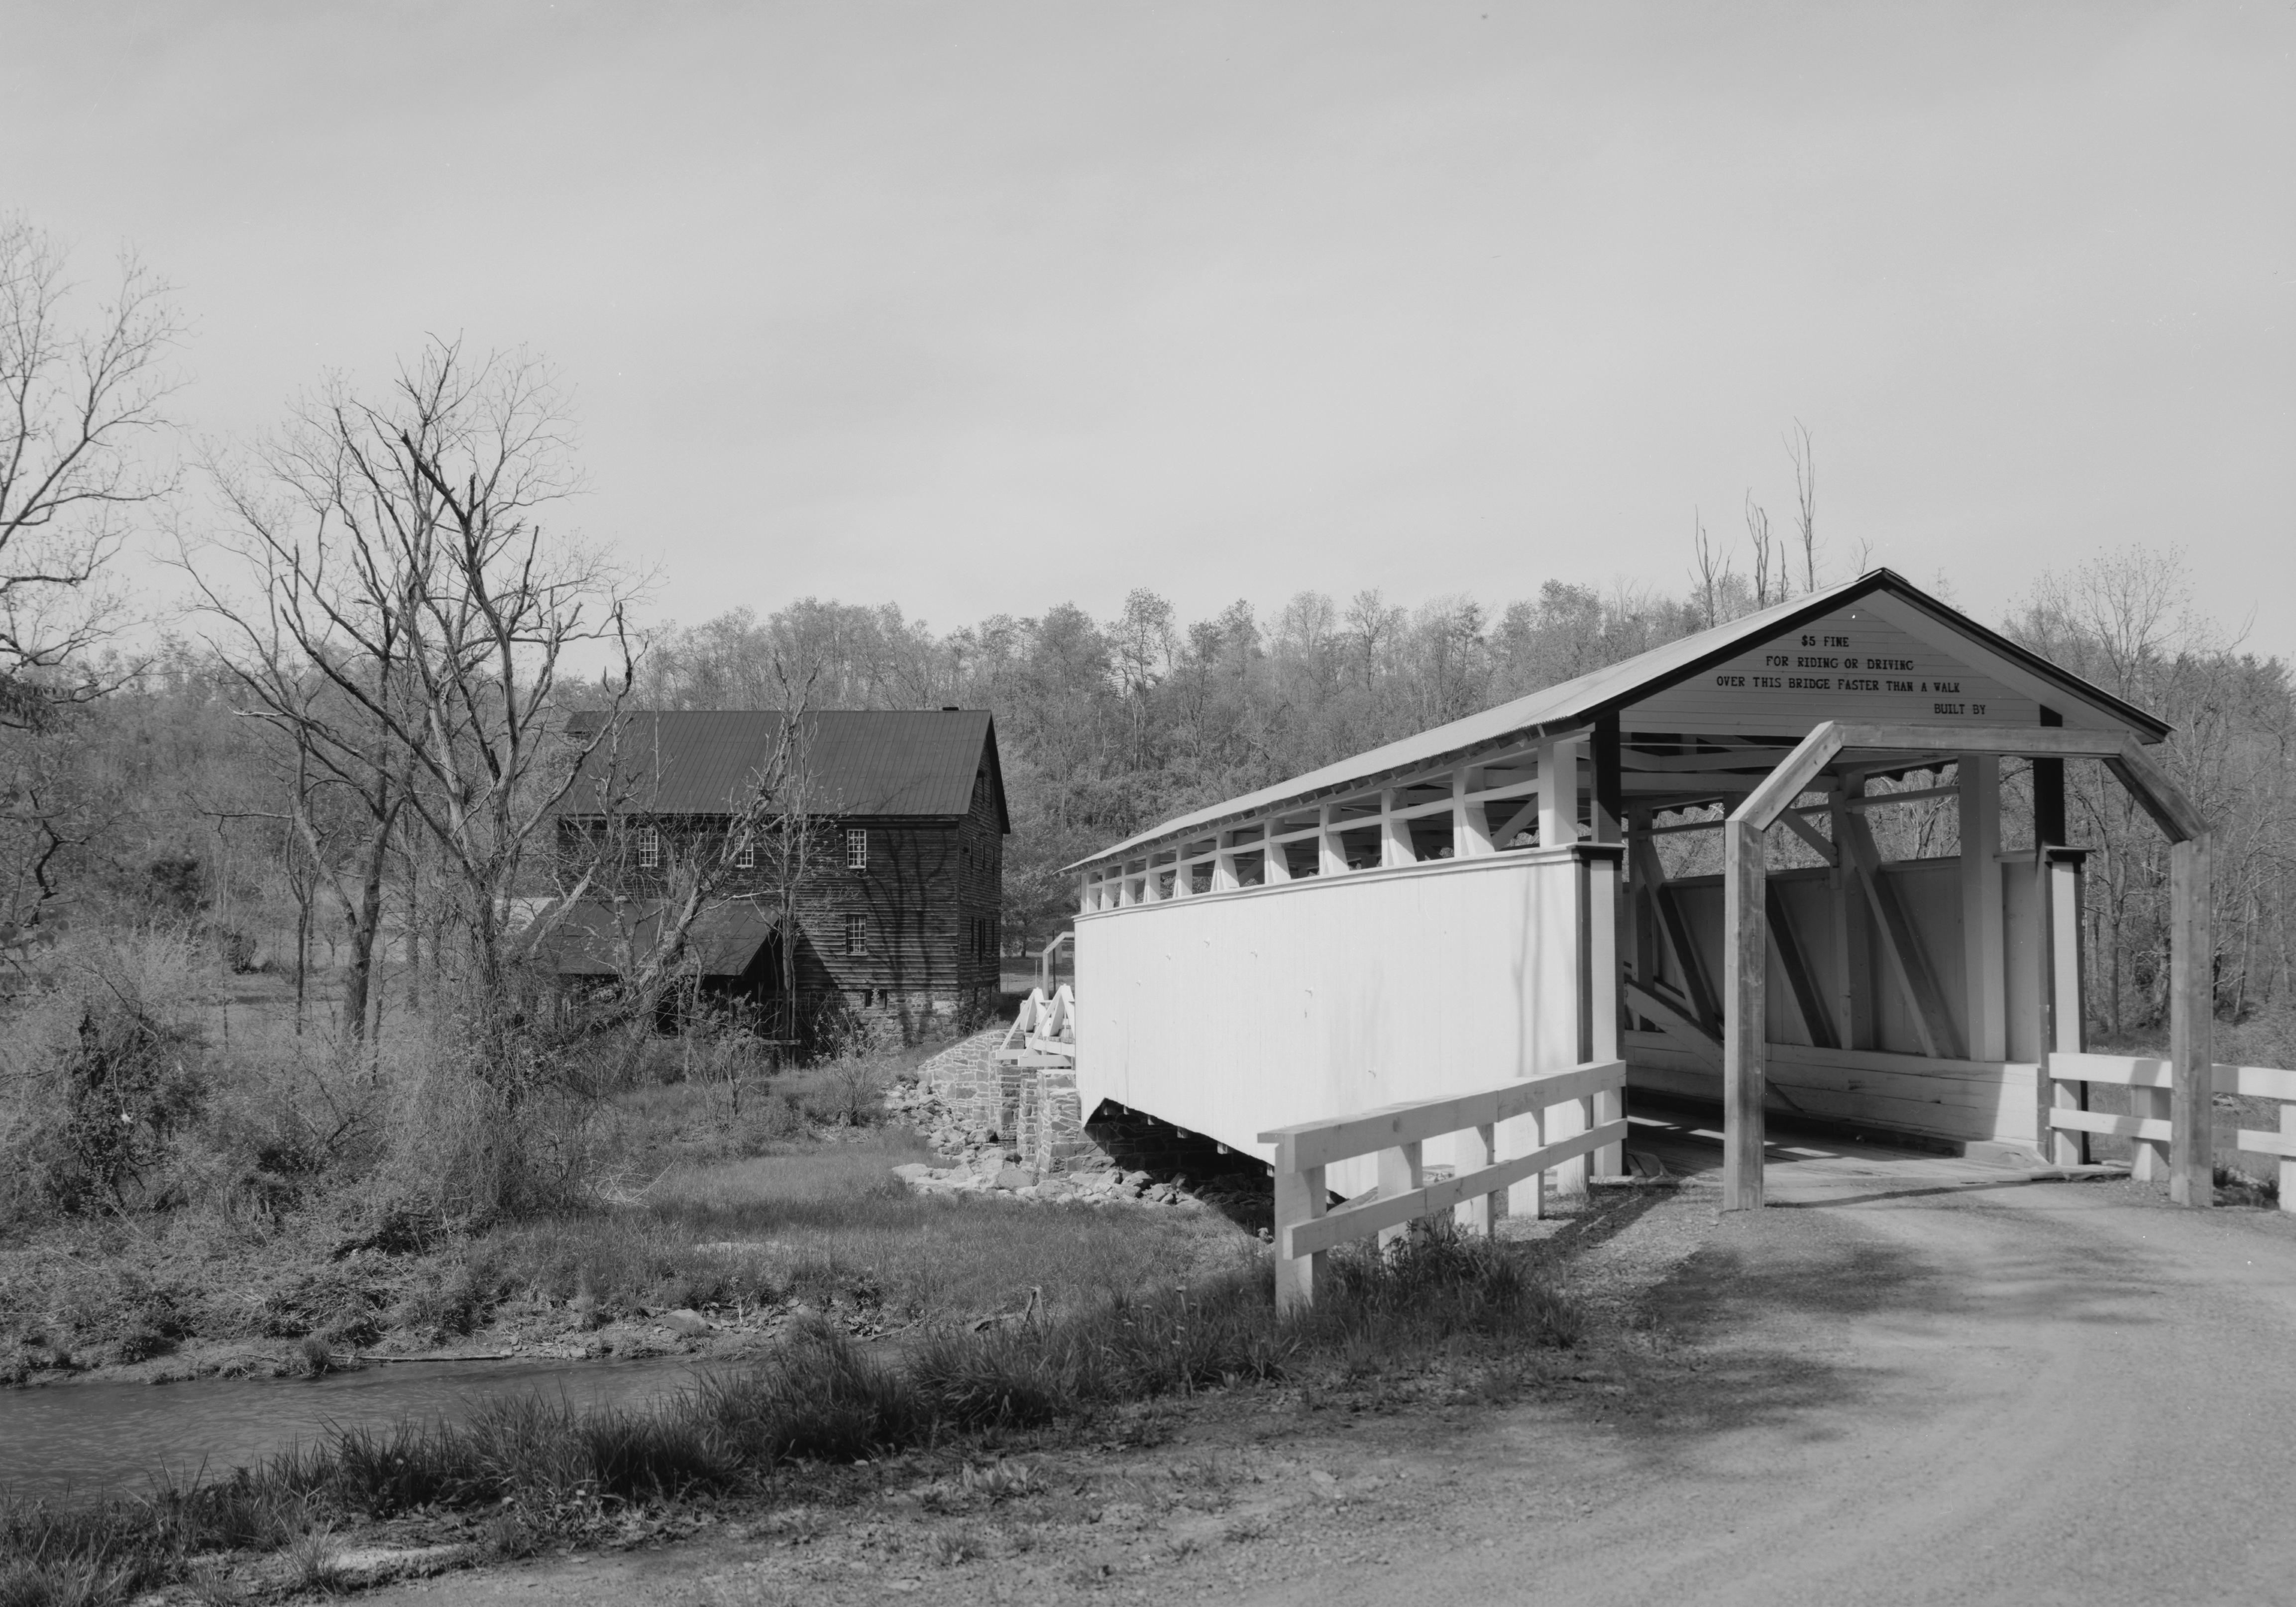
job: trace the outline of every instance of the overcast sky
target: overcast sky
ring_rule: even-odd
[[[2290,4],[2174,5],[1220,4],[60,5],[0,0],[0,204],[74,242],[84,275],[127,241],[176,282],[193,321],[184,420],[218,436],[260,431],[327,368],[374,377],[432,331],[546,352],[574,384],[591,491],[565,520],[659,570],[652,612],[688,620],[811,594],[898,604],[941,627],[1072,600],[1105,617],[1144,585],[1197,616],[1240,596],[1272,607],[1300,588],[1506,601],[1551,578],[1683,588],[1693,509],[1731,535],[1750,488],[1783,523],[1792,488],[1780,435],[1799,418],[1817,444],[1821,530],[1842,570],[1860,549],[1994,620],[2043,568],[2128,542],[2186,547],[2199,603],[2267,651],[2296,656],[2296,101]]]

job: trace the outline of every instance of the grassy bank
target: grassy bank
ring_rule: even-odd
[[[809,1308],[864,1333],[1039,1307],[1065,1310],[1118,1293],[1201,1275],[1250,1254],[1251,1242],[1219,1218],[1198,1213],[1022,1205],[1000,1199],[914,1196],[890,1176],[890,1168],[929,1154],[907,1129],[807,1124],[799,1133],[723,1143],[694,1110],[701,1096],[684,1087],[646,1092],[640,1138],[625,1144],[616,1197],[455,1232],[375,1218],[351,1200],[324,1201],[283,1218],[234,1218],[198,1211],[52,1224],[0,1249],[0,1377],[14,1382],[100,1368],[156,1378],[299,1371],[310,1357],[448,1349],[628,1354],[669,1342],[647,1316],[689,1308],[720,1325],[722,1343],[767,1333]]]
[[[873,1352],[826,1322],[802,1323],[770,1351],[649,1412],[576,1411],[537,1398],[484,1411],[464,1423],[342,1432],[309,1449],[217,1481],[64,1512],[19,1505],[0,1516],[0,1607],[123,1601],[163,1583],[197,1578],[213,1593],[324,1584],[340,1537],[394,1522],[401,1537],[456,1537],[473,1555],[521,1555],[543,1545],[614,1535],[698,1503],[772,1503],[795,1488],[817,1504],[857,1461],[931,1447],[994,1447],[1090,1423],[1139,1401],[1213,1390],[1439,1370],[1467,1373],[1496,1388],[1579,1340],[1583,1322],[1547,1250],[1427,1234],[1383,1255],[1337,1256],[1327,1295],[1309,1315],[1278,1316],[1264,1266],[1188,1285],[1102,1297],[1062,1314],[974,1331],[943,1326],[895,1355]]]

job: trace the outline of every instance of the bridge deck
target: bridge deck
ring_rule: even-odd
[[[1765,1162],[1770,1197],[1779,1201],[1812,1201],[1863,1193],[1992,1185],[2021,1177],[2067,1176],[2063,1169],[2043,1166],[2032,1152],[2010,1146],[1972,1145],[1966,1155],[1939,1153],[1773,1116],[1768,1120]],[[1628,1152],[1652,1156],[1692,1187],[1719,1187],[1723,1164],[1721,1112],[1647,1105],[1631,1111]]]

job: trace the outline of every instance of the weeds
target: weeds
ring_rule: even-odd
[[[286,1548],[292,1578],[300,1589],[319,1593],[332,1593],[342,1580],[332,1525],[321,1521],[295,1537]]]
[[[2257,1176],[2219,1161],[2213,1168],[2213,1177],[2218,1203],[2221,1205],[2273,1208],[2279,1204],[2279,1190],[2276,1177]]]
[[[758,1361],[705,1377],[695,1388],[650,1410],[581,1409],[536,1397],[487,1406],[464,1421],[338,1431],[319,1445],[208,1484],[68,1513],[33,1505],[0,1508],[0,1607],[58,1601],[111,1603],[191,1573],[202,1557],[234,1551],[284,1550],[305,1588],[324,1588],[335,1558],[332,1522],[455,1510],[482,1513],[486,1544],[499,1555],[526,1555],[547,1541],[604,1533],[626,1515],[696,1497],[766,1493],[774,1476],[799,1464],[839,1464],[952,1441],[989,1444],[1010,1431],[1084,1420],[1129,1402],[1243,1383],[1409,1367],[1480,1347],[1496,1365],[1526,1348],[1574,1344],[1584,1323],[1528,1249],[1459,1240],[1426,1232],[1388,1250],[1335,1256],[1328,1294],[1308,1314],[1278,1315],[1264,1269],[1092,1302],[1084,1308],[984,1331],[941,1330],[898,1362],[878,1357],[826,1323],[802,1324]],[[988,1504],[1031,1493],[1036,1478],[1026,1464],[1001,1461],[961,1470],[958,1490]],[[935,1554],[949,1567],[986,1554],[978,1533],[948,1529]]]
[[[930,1542],[931,1559],[939,1566],[951,1568],[988,1555],[988,1545],[978,1532],[969,1528],[956,1528],[936,1532]]]

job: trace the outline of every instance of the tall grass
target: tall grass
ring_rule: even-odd
[[[918,1196],[888,1176],[891,1166],[927,1156],[920,1142],[903,1129],[881,1129],[840,1144],[790,1143],[742,1161],[675,1165],[648,1185],[636,1204],[504,1226],[473,1240],[465,1254],[492,1288],[536,1291],[556,1302],[586,1295],[602,1312],[790,1297],[821,1308],[833,1301],[878,1309],[889,1324],[952,1319],[1022,1308],[1031,1300],[1057,1310],[1075,1309],[1148,1284],[1169,1287],[1250,1256],[1251,1242],[1218,1218],[1193,1213],[1119,1214],[1084,1206],[1027,1206],[999,1199]]]
[[[442,1508],[490,1513],[498,1545],[513,1548],[542,1535],[577,1536],[620,1513],[704,1496],[767,1496],[775,1475],[801,1464],[833,1464],[1081,1420],[1128,1402],[1332,1371],[1419,1367],[1445,1356],[1505,1355],[1578,1343],[1581,1316],[1533,1250],[1423,1232],[1390,1251],[1334,1256],[1329,1292],[1310,1313],[1278,1315],[1264,1266],[1199,1283],[1103,1299],[1079,1310],[975,1331],[944,1327],[893,1359],[870,1352],[826,1323],[804,1323],[758,1361],[705,1376],[694,1388],[648,1410],[580,1409],[537,1397],[488,1406],[464,1421],[339,1431],[316,1446],[220,1481],[73,1512],[25,1505],[0,1510],[0,1607],[57,1601],[116,1602],[184,1573],[204,1554],[281,1548],[332,1518],[387,1519]]]

